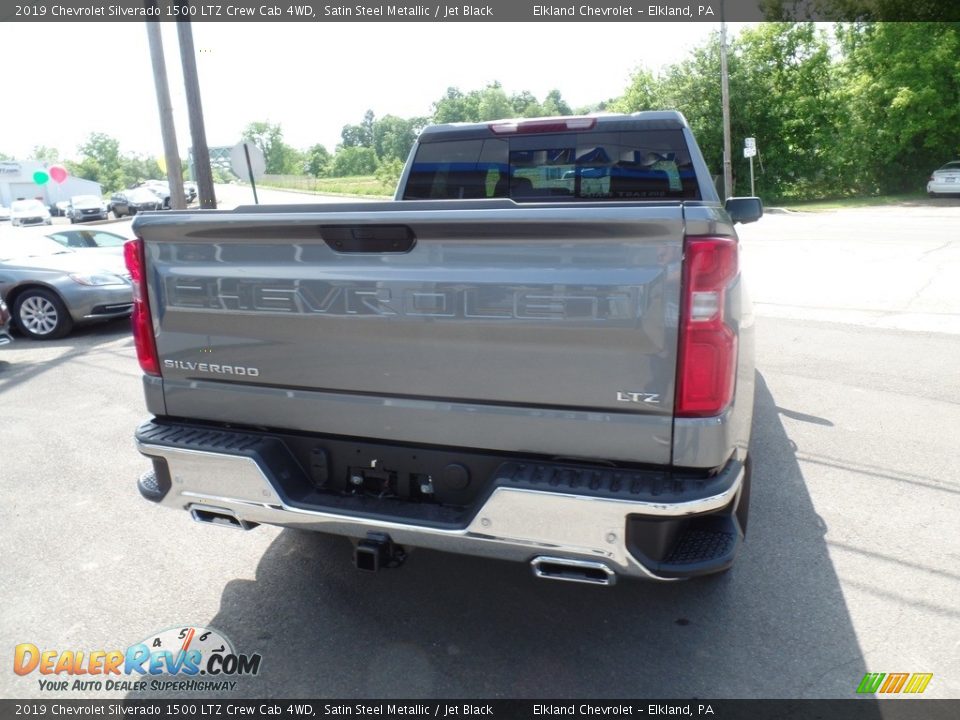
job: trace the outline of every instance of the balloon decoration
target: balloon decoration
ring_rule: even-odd
[[[35,183],[39,185],[43,185],[47,183],[50,179],[50,175],[46,171],[42,170],[38,170],[33,173],[33,179]]]
[[[58,184],[62,184],[67,179],[68,175],[67,171],[62,165],[53,165],[48,170],[50,178]]]

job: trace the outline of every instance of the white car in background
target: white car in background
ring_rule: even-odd
[[[41,201],[34,199],[27,200],[17,200],[11,203],[11,221],[13,226],[40,225],[48,225],[52,224],[52,220],[51,215],[48,209]]]
[[[10,221],[11,217],[11,213],[10,209],[1,204],[0,205],[0,222],[6,221]]]
[[[929,178],[926,189],[929,196],[934,197],[940,194],[960,194],[960,161],[951,161],[933,172]]]

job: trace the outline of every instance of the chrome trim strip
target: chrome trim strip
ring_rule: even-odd
[[[675,580],[657,576],[634,559],[627,549],[624,535],[627,517],[634,514],[677,517],[719,510],[731,502],[739,491],[744,474],[741,466],[735,480],[725,492],[697,500],[672,504],[599,498],[504,487],[497,488],[466,528],[445,529],[296,508],[285,504],[256,461],[249,457],[154,445],[137,441],[138,451],[147,456],[165,459],[173,485],[160,504],[179,509],[208,508],[233,513],[239,521],[307,529],[362,539],[370,531],[387,532],[396,544],[523,562],[540,555],[563,556],[564,563],[574,560],[603,565],[618,574],[667,581]]]

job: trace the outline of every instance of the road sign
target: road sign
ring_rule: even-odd
[[[745,148],[752,149],[756,149],[756,139],[753,137],[745,138],[745,142],[744,144]]]
[[[265,172],[266,167],[263,153],[257,145],[249,141],[242,141],[233,147],[230,152],[231,169],[239,178],[246,178],[251,175],[255,178],[260,178]],[[249,153],[249,167],[247,159],[247,153]]]
[[[745,147],[743,150],[743,158],[751,158],[756,156],[757,152],[755,147]]]

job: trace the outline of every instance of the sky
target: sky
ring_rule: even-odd
[[[689,51],[719,29],[719,23],[326,23],[194,23],[193,29],[208,145],[235,145],[248,122],[265,121],[281,124],[286,142],[300,150],[320,142],[333,152],[345,124],[358,124],[368,108],[378,117],[389,114],[405,117],[430,115],[432,104],[452,85],[466,92],[499,80],[508,94],[529,89],[540,101],[555,87],[572,107],[592,104],[621,95],[636,67],[656,70],[683,59]],[[0,112],[0,153],[30,160],[34,146],[55,147],[66,160],[77,157],[77,147],[94,131],[118,138],[122,152],[160,157],[163,153],[155,90],[144,23],[72,23],[8,23],[0,47],[0,64],[7,72],[6,102]],[[183,157],[191,144],[175,24],[161,24],[178,142]],[[13,87],[31,88],[30,92],[10,93]]]

